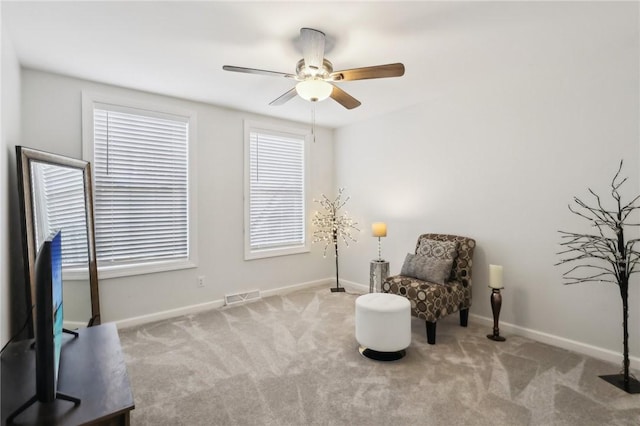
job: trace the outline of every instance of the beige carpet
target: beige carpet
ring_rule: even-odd
[[[412,342],[404,359],[386,364],[361,357],[354,335],[354,305],[357,295],[332,293],[326,288],[312,288],[239,306],[226,308],[122,330],[120,334],[132,384],[136,408],[132,413],[132,425],[536,425],[640,425],[640,395],[629,395],[600,379],[597,375],[617,373],[621,367],[517,336],[507,335],[507,341],[499,344],[484,337],[490,330],[470,322],[468,329],[459,327],[456,315],[439,322],[435,347],[426,343],[424,322],[412,318]]]

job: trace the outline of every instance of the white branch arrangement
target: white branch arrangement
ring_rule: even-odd
[[[337,244],[337,240],[342,240],[348,248],[349,242],[358,242],[352,231],[360,232],[353,219],[349,217],[347,212],[340,214],[338,211],[349,201],[350,197],[346,197],[343,201],[342,199],[344,188],[340,188],[336,199],[332,201],[322,194],[322,199],[313,201],[318,203],[323,207],[323,211],[316,211],[312,220],[312,224],[315,228],[313,236],[313,243],[325,242],[325,245],[323,254],[326,258],[327,247],[331,244]]]
[[[611,194],[616,206],[615,210],[607,210],[602,204],[601,199],[593,190],[587,189],[594,198],[593,206],[574,196],[576,207],[568,206],[571,212],[591,222],[597,233],[587,234],[560,231],[562,240],[560,244],[564,249],[557,254],[564,257],[558,264],[578,263],[562,274],[567,284],[575,284],[587,282],[602,282],[616,284],[619,288],[623,306],[623,370],[621,387],[628,392],[638,387],[638,381],[630,378],[629,372],[628,337],[628,288],[630,275],[638,272],[640,253],[635,247],[640,239],[631,239],[625,242],[624,233],[625,226],[640,226],[635,222],[629,222],[630,215],[640,207],[635,205],[640,196],[636,196],[631,202],[624,204],[618,191],[628,178],[620,179],[623,162],[622,161],[611,183]],[[617,380],[617,376],[601,376],[612,383]],[[592,260],[595,263],[585,263]]]
[[[325,243],[323,256],[326,257],[328,247],[332,243],[335,251],[336,265],[336,287],[335,291],[339,291],[338,268],[338,241],[343,241],[348,248],[350,242],[357,242],[354,232],[360,232],[355,221],[349,217],[347,212],[340,214],[339,211],[349,201],[350,197],[343,198],[344,188],[339,188],[337,197],[332,201],[322,193],[322,199],[313,201],[320,204],[323,209],[322,211],[316,211],[312,220],[312,224],[315,228],[312,243]]]

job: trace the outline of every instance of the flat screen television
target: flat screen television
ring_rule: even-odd
[[[58,392],[58,375],[61,355],[63,332],[68,332],[77,336],[77,333],[63,329],[63,299],[61,230],[53,233],[43,242],[36,256],[35,271],[36,302],[35,307],[35,346],[36,394],[10,415],[7,419],[7,424],[12,423],[13,419],[30,406],[36,402],[51,403],[57,399],[69,400],[76,405],[80,403],[80,399]]]
[[[43,243],[37,255],[35,265],[36,288],[35,325],[36,375],[36,391],[38,400],[42,402],[52,402],[56,397],[58,375],[62,342],[63,324],[62,256],[61,245],[61,232],[57,231],[48,237]]]

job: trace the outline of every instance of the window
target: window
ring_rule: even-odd
[[[189,159],[193,158],[195,114],[187,112],[178,112],[146,106],[132,106],[131,102],[114,101],[84,94],[83,99],[83,119],[85,123],[84,146],[85,158],[92,162],[94,182],[94,207],[97,258],[101,277],[129,275],[195,266],[195,238],[192,201],[193,189]]]
[[[306,189],[307,150],[306,131],[299,129],[288,129],[261,124],[245,122],[245,259],[250,259],[298,253],[309,251],[306,221],[307,200]]]
[[[59,166],[55,166],[42,162],[31,161],[32,192],[34,213],[37,218],[34,222],[36,243],[36,247],[39,247],[53,230],[63,230],[62,243],[63,248],[62,263],[66,276],[70,278],[69,271],[75,267],[84,267],[88,260],[83,172],[81,169]]]

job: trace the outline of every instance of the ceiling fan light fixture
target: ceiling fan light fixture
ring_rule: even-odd
[[[223,70],[292,79],[298,82],[295,86],[268,104],[273,106],[282,105],[297,96],[311,102],[318,102],[330,97],[345,108],[349,110],[360,106],[361,102],[333,83],[336,82],[397,77],[404,76],[405,68],[402,63],[394,63],[333,71],[333,64],[324,56],[326,35],[321,31],[310,28],[300,28],[300,39],[299,39],[303,56],[297,63],[294,74],[251,68],[227,65],[223,65]]]
[[[299,96],[306,100],[313,102],[318,102],[327,99],[331,94],[333,90],[333,86],[329,83],[323,80],[317,79],[310,79],[308,80],[302,81],[296,84],[296,90]]]

